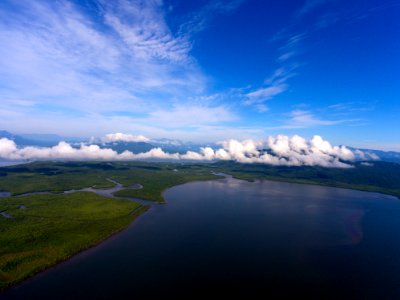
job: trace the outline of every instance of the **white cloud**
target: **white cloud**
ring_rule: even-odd
[[[305,4],[296,12],[297,17],[301,17],[311,12],[320,6],[329,1],[327,0],[307,0],[303,3]]]
[[[184,62],[190,60],[188,53],[191,48],[191,44],[187,38],[181,36],[175,37],[171,32],[164,19],[163,6],[162,1],[156,1],[149,0],[145,1],[117,1],[117,3],[109,1],[103,1],[103,5],[106,7],[104,16],[106,24],[112,27],[115,31],[137,58],[147,60],[158,59],[168,61]]]
[[[192,36],[186,32],[173,32],[166,22],[167,12],[161,0],[142,1],[101,1],[89,6],[64,0],[54,2],[26,0],[10,3],[11,8],[0,12],[0,44],[8,46],[0,48],[0,99],[0,127],[15,132],[35,132],[48,133],[49,128],[58,134],[86,136],[98,135],[125,130],[156,136],[169,136],[180,126],[177,138],[192,139],[184,126],[189,126],[197,138],[201,133],[194,128],[237,120],[237,115],[231,111],[231,103],[224,105],[213,100],[217,95],[206,97],[207,79],[190,53],[192,46]],[[209,20],[213,14],[229,12],[239,6],[241,1],[211,1],[204,9],[203,17]],[[210,137],[204,134],[201,138]],[[27,122],[20,122],[22,118]]]
[[[103,137],[102,140],[104,143],[121,142],[146,142],[150,141],[150,139],[142,135],[135,135],[120,133],[115,133],[111,134],[108,134]]]
[[[379,160],[379,156],[372,152],[366,151],[362,151],[358,149],[357,149],[355,150],[354,151],[355,155],[361,159],[359,160]]]
[[[214,0],[210,0],[206,5],[199,10],[189,15],[187,19],[180,27],[180,32],[184,35],[193,35],[205,29],[216,15],[222,14],[226,14],[233,11],[239,7],[245,0],[236,0],[226,1]]]
[[[272,75],[264,80],[264,85],[259,88],[246,93],[242,96],[244,97],[242,104],[255,106],[256,109],[260,112],[264,112],[268,110],[266,103],[267,101],[284,92],[289,88],[287,81],[292,77],[296,75],[295,70],[298,66],[295,64],[291,66],[283,66],[278,68],[274,71]]]
[[[282,93],[283,92],[287,89],[287,85],[277,85],[275,86],[270,86],[265,88],[261,88],[249,93],[246,95],[248,99],[245,103],[248,104],[252,104],[256,103],[260,101],[265,101],[271,99],[272,97]]]
[[[243,100],[243,104],[248,105],[253,105],[259,112],[263,112],[268,111],[268,107],[266,106],[265,102],[282,93],[287,90],[288,86],[287,84],[281,83],[279,84],[273,84],[267,87],[262,87],[253,91],[250,92],[244,95],[245,99]]]
[[[222,148],[216,149],[205,147],[198,152],[189,151],[184,154],[164,152],[161,148],[154,148],[147,152],[137,154],[127,151],[120,153],[108,148],[101,148],[97,145],[82,145],[78,148],[74,148],[69,143],[61,142],[53,147],[42,148],[36,147],[28,147],[18,148],[14,141],[4,138],[0,139],[0,158],[12,160],[54,160],[58,159],[69,160],[128,160],[151,159],[186,160],[231,160],[242,163],[255,163],[288,166],[315,166],[345,168],[352,167],[348,162],[358,159],[377,159],[359,150],[353,151],[344,146],[333,146],[318,135],[309,140],[296,135],[292,137],[280,135],[275,137],[269,137],[266,141],[256,140],[248,140],[240,141],[232,139],[221,143]]]
[[[287,61],[295,57],[300,53],[300,49],[301,43],[305,38],[306,37],[306,33],[294,33],[296,34],[289,35],[285,43],[282,47],[279,48],[280,56],[279,55],[278,60],[282,63],[287,63]]]
[[[111,149],[103,149],[96,145],[83,145],[79,148],[74,148],[69,144],[65,142],[61,142],[57,145],[53,147],[42,148],[29,146],[28,147],[18,148],[16,144],[11,140],[3,138],[0,141],[0,157],[3,158],[13,160],[51,160],[56,159],[79,160],[110,160],[121,159],[130,157],[130,154],[126,153],[119,154]]]
[[[359,119],[326,119],[318,117],[311,111],[309,110],[296,109],[291,111],[288,115],[289,119],[285,120],[285,124],[280,126],[271,127],[268,129],[291,129],[308,128],[318,126],[328,126],[346,123],[354,123],[360,121]]]
[[[290,114],[291,117],[289,123],[290,123],[294,126],[304,127],[308,127],[322,125],[333,125],[338,123],[341,121],[329,120],[323,120],[316,117],[312,112],[305,110],[293,110]]]
[[[166,127],[193,126],[198,127],[207,124],[226,122],[236,120],[237,118],[226,106],[213,106],[195,105],[190,104],[188,105],[175,105],[171,110],[157,110],[150,113],[148,118],[145,119],[146,123],[157,124]]]
[[[219,141],[228,138],[241,138],[239,139],[253,138],[265,134],[264,130],[258,127],[249,126],[235,122],[233,127],[231,123],[221,124],[217,123],[215,118],[210,118],[205,114],[205,118],[201,120],[200,116],[192,115],[193,119],[187,119],[185,126],[178,126],[184,122],[176,119],[177,123],[164,123],[151,116],[147,118],[140,118],[128,116],[106,116],[95,114],[75,118],[73,122],[68,116],[56,113],[48,113],[23,116],[16,118],[11,118],[0,117],[0,128],[17,134],[30,133],[49,133],[49,128],[58,134],[64,136],[73,136],[80,137],[101,136],[111,132],[139,132],[150,139],[169,137],[187,141],[207,143]],[[19,120],[26,117],[35,125],[30,126],[29,132],[26,125]],[[237,120],[237,117],[231,113],[230,119]],[[56,117],[57,122],[53,122]],[[205,122],[210,119],[210,123]]]
[[[0,44],[8,47],[0,47],[0,79],[2,83],[0,109],[7,110],[15,106],[15,99],[21,99],[33,105],[23,107],[19,105],[18,110],[29,115],[31,111],[44,109],[73,110],[70,116],[71,120],[77,115],[118,111],[146,113],[161,103],[165,106],[172,97],[183,99],[201,93],[205,87],[205,77],[189,54],[191,43],[189,38],[173,34],[166,23],[161,1],[107,1],[89,13],[85,13],[83,8],[68,1],[27,1],[10,2],[11,9],[0,11]]]

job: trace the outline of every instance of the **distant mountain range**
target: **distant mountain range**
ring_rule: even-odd
[[[83,142],[88,140],[83,138],[69,137],[64,137],[59,135],[53,134],[24,134],[16,135],[4,130],[0,130],[0,138],[7,138],[12,140],[19,146],[29,146],[50,147],[56,145],[61,141],[64,141],[72,143]]]
[[[360,149],[358,150],[371,152],[375,154],[383,161],[398,163],[400,163],[400,152],[390,151],[375,150],[367,149]]]
[[[120,142],[104,143],[98,143],[94,142],[94,144],[98,144],[99,146],[104,147],[110,148],[120,153],[126,150],[130,151],[133,153],[138,153],[145,152],[157,147],[161,148],[163,151],[171,153],[185,153],[188,151],[199,151],[201,147],[204,147],[205,145],[198,144],[187,142],[178,141],[176,140],[161,139],[159,140],[153,140],[149,142],[124,142],[118,141]]]
[[[157,147],[162,148],[165,152],[176,153],[184,153],[188,151],[197,151],[205,145],[164,138],[162,139],[156,139],[149,142],[124,142],[124,141],[104,143],[99,140],[95,140],[90,144],[96,144],[103,148],[110,148],[120,153],[126,150],[136,153],[145,152]],[[0,130],[0,138],[7,138],[12,140],[19,146],[27,146],[50,147],[57,145],[61,140],[72,144],[76,144],[84,142],[89,142],[89,139],[72,137],[66,137],[54,134],[22,134],[16,135],[4,130]],[[209,146],[217,146],[215,145],[206,145]]]
[[[126,150],[136,153],[146,152],[156,147],[162,148],[165,152],[176,153],[184,153],[188,151],[199,151],[200,147],[209,146],[213,148],[217,148],[217,145],[211,144],[206,145],[169,139],[163,138],[165,139],[158,139],[147,142],[121,142],[103,143],[99,141],[93,143],[105,148],[105,147],[110,148],[120,153]],[[50,147],[57,145],[61,141],[65,141],[74,144],[85,142],[89,139],[73,137],[66,137],[54,134],[24,134],[16,135],[4,130],[0,130],[0,138],[7,138],[12,140],[19,146],[27,146]],[[376,154],[382,161],[400,163],[400,152],[368,149],[358,149],[360,150]]]

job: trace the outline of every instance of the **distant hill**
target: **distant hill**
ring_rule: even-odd
[[[375,154],[383,161],[389,162],[400,163],[400,152],[390,151],[375,150],[369,149],[359,149],[362,151],[367,151]]]
[[[109,148],[121,153],[126,150],[136,154],[139,153],[146,152],[150,150],[156,146],[146,142],[114,142],[112,143],[102,144],[98,144],[100,147],[105,148]]]
[[[24,134],[16,135],[4,130],[0,130],[0,138],[7,138],[14,141],[18,146],[32,146],[45,147],[49,147],[57,145],[61,141],[65,141],[73,143],[77,142],[81,142],[85,140],[81,138],[67,137],[60,136],[55,134]]]
[[[164,151],[172,153],[185,153],[188,151],[193,151],[197,152],[199,151],[201,147],[210,146],[216,149],[216,145],[207,145],[196,143],[180,141],[181,140],[175,140],[163,138],[164,139],[160,139],[152,140],[151,143],[157,147],[161,147]]]
[[[19,135],[15,135],[9,132],[4,130],[0,130],[0,138],[6,138],[14,141],[17,145],[22,146],[34,145],[35,146],[48,146],[48,144],[37,142],[24,138],[23,137]]]
[[[187,142],[183,142],[178,140],[162,139],[156,139],[149,142],[126,142],[122,141],[106,143],[102,143],[98,142],[97,144],[102,147],[105,148],[105,147],[110,148],[120,153],[126,150],[130,151],[134,153],[138,153],[145,152],[158,147],[162,149],[166,152],[173,153],[185,153],[188,151],[199,151],[204,145]]]

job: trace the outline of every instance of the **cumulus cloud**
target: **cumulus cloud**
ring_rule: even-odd
[[[334,146],[319,136],[315,136],[311,139],[307,140],[297,135],[290,137],[283,135],[279,135],[274,137],[270,137],[266,140],[248,140],[240,141],[232,139],[220,143],[221,147],[217,149],[206,147],[201,148],[199,152],[189,151],[183,154],[177,153],[168,153],[160,148],[154,148],[147,152],[137,154],[127,151],[120,153],[108,148],[102,148],[97,145],[89,145],[81,144],[78,149],[65,142],[61,142],[56,146],[44,148],[36,147],[28,147],[18,148],[14,141],[4,138],[0,139],[0,158],[14,160],[129,160],[152,159],[185,160],[207,161],[222,160],[230,160],[242,163],[256,163],[283,166],[320,166],[325,167],[348,168],[352,166],[349,162],[357,160],[372,160],[378,158],[360,150],[351,150],[344,146]]]
[[[361,160],[379,160],[379,156],[374,153],[366,151],[362,151],[358,149],[354,150],[354,151],[357,157]]]
[[[146,142],[150,141],[150,139],[142,135],[135,135],[120,133],[111,133],[113,134],[108,134],[103,137],[102,140],[104,143],[121,142]]]

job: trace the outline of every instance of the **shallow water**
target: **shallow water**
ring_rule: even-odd
[[[260,294],[260,298],[271,296],[305,295],[321,299],[400,299],[400,202],[397,198],[380,194],[318,186],[266,181],[252,183],[229,178],[219,180],[188,183],[168,190],[165,194],[167,205],[155,205],[146,213],[138,218],[129,228],[98,246],[82,253],[63,263],[9,290],[2,296],[8,299],[145,299],[179,295],[188,298],[195,296],[210,296],[246,295],[247,300],[253,294]]]
[[[12,216],[8,213],[5,211],[0,211],[0,215],[5,218],[8,219],[14,219],[13,216]]]

